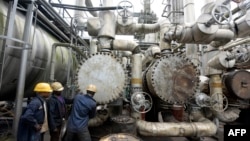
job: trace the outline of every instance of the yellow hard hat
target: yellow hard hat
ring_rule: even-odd
[[[37,84],[36,85],[34,89],[35,92],[52,92],[52,89],[50,85],[49,84],[49,83],[42,82]]]
[[[89,91],[96,92],[97,90],[95,85],[91,84],[87,86],[87,91]]]
[[[53,82],[51,85],[51,86],[54,92],[55,91],[63,91],[64,89],[64,88],[60,82]]]

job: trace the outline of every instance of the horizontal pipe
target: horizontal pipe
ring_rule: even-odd
[[[42,13],[39,11],[37,11],[38,18],[39,16],[42,20],[46,22],[46,24],[47,24],[62,37],[64,37],[62,38],[68,42],[70,42],[69,36],[68,38],[60,29],[59,29],[46,18],[43,14],[44,13]]]
[[[155,33],[159,31],[160,31],[160,24],[158,23],[154,23],[156,24],[135,24],[134,27],[134,32],[143,33],[147,34],[148,33]]]
[[[180,123],[168,122],[163,123],[161,122],[149,122],[141,120],[137,120],[136,124],[137,126],[137,128],[140,134],[146,136],[191,136],[200,136],[198,137],[205,136],[212,136],[216,134],[217,130],[217,126],[211,121],[205,118],[200,116],[196,116],[195,119],[198,121],[196,122],[178,122]]]
[[[140,45],[136,43],[136,42],[128,40],[123,40],[115,39],[117,40],[113,40],[112,46],[114,50],[130,51],[134,54],[142,52],[141,51],[139,46]]]
[[[229,43],[224,46],[220,47],[219,50],[227,50],[232,48],[233,47],[247,43],[249,43],[250,42],[250,38],[249,37],[247,38],[242,39],[234,41],[233,41]]]

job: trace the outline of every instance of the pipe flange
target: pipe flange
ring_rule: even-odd
[[[195,65],[187,58],[185,56],[178,54],[171,54],[164,56],[157,60],[147,73],[147,83],[149,86],[150,91],[164,101],[173,104],[182,104],[192,98],[198,89],[199,81],[199,72]]]
[[[106,52],[101,52],[92,55],[86,59],[83,60],[80,64],[78,69],[76,78],[77,80],[76,82],[79,90],[85,93],[87,85],[92,84],[96,85],[97,89],[97,91],[95,95],[94,94],[94,98],[98,104],[106,104],[112,102],[121,96],[125,86],[126,78],[125,71],[120,61],[113,54]]]

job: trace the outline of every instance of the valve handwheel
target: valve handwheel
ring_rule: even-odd
[[[212,95],[211,94],[211,98],[214,100],[211,101],[211,105],[212,109],[218,112],[222,112],[226,110],[228,107],[228,101],[227,97],[223,94],[222,94],[222,100],[220,101],[218,101],[219,97],[218,99],[218,95],[221,95],[221,94],[216,93]],[[220,104],[223,106],[220,108],[218,108],[218,104]]]
[[[118,5],[118,7],[120,7],[123,9],[117,9],[117,11],[118,15],[119,15],[124,18],[130,17],[133,16],[133,11],[134,11],[133,8],[134,8],[132,3],[128,1],[124,0],[126,1],[121,1]],[[132,10],[130,10],[131,8]]]
[[[230,23],[230,22],[232,18],[232,13],[228,7],[224,5],[219,5],[215,6],[212,10],[212,16],[216,23],[217,22],[219,24],[226,24]],[[226,16],[228,13],[228,17]]]
[[[151,110],[153,103],[151,96],[147,93],[143,92],[137,92],[133,94],[132,93],[131,100],[132,106],[135,111],[139,113],[146,113]]]

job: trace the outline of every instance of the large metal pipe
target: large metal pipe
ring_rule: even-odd
[[[57,32],[60,36],[61,37],[66,41],[69,42],[70,41],[69,37],[68,37],[60,30],[53,24],[44,16],[44,14],[39,11],[37,11],[38,18],[39,16],[43,21],[47,22],[45,23],[48,24],[55,32],[56,30],[56,34]]]
[[[138,53],[139,54],[133,54],[132,57],[132,74],[131,79],[132,93],[140,91],[142,91],[142,55]]]
[[[129,40],[125,40],[115,39],[117,40],[113,40],[113,42],[111,46],[112,46],[114,50],[130,51],[134,54],[142,52],[141,51],[141,50],[139,46],[139,44],[138,44],[134,41]]]
[[[27,85],[25,89],[24,97],[34,96],[33,89],[36,83],[40,81],[48,81],[49,77],[49,67],[51,59],[50,56],[52,48],[51,49],[52,44],[59,41],[53,36],[37,25],[36,27],[30,26],[28,28],[32,30],[32,34],[29,39],[29,44],[33,45],[31,49],[28,52],[28,60],[27,58],[28,63],[26,68],[26,72],[24,76]],[[22,13],[17,11],[15,17],[15,22],[14,27],[11,27],[13,32],[13,38],[8,37],[9,41],[5,51],[5,64],[12,64],[10,65],[4,65],[2,79],[2,87],[0,91],[0,100],[14,100],[17,89],[17,84],[19,80],[19,75],[15,72],[19,69],[22,51],[19,46],[23,44],[20,40],[24,31],[23,29],[25,21],[25,17]],[[61,47],[57,49],[56,59],[57,57],[55,71],[57,72],[55,75],[55,79],[63,83],[66,81],[67,73],[67,68],[69,64],[68,59],[68,50]],[[7,6],[4,1],[0,1],[0,27],[8,27],[4,24],[7,16],[6,10],[7,12]],[[74,56],[74,61],[77,59]],[[73,62],[76,64],[77,62]],[[3,31],[4,29],[0,30]]]
[[[7,29],[5,31],[6,36],[11,38],[13,35],[13,30],[15,18],[17,6],[18,0],[14,0],[14,1],[9,3],[8,12],[8,14],[10,18],[7,20],[6,21]],[[3,39],[3,44],[4,45],[0,46],[1,47],[0,62],[1,60],[0,65],[0,91],[1,89],[2,85],[3,81],[2,83],[3,79],[2,81],[3,76],[4,66],[3,64],[5,63],[5,50],[6,50],[5,46],[10,43],[9,42],[9,41],[5,39],[4,41]]]
[[[150,47],[146,50],[144,54],[144,58],[142,59],[142,63],[143,69],[145,67],[147,63],[151,61],[155,58],[159,58],[161,53],[161,51],[159,47],[157,46],[152,46]]]
[[[240,110],[236,108],[231,108],[225,109],[227,108],[226,106],[228,105],[223,105],[223,95],[222,84],[222,80],[220,76],[221,75],[212,75],[209,80],[210,92],[211,97],[213,101],[217,101],[213,106],[212,110],[214,115],[221,121],[226,122],[232,122],[236,120],[239,116]]]
[[[192,114],[192,118],[193,117],[195,122],[182,122],[178,123],[168,122],[162,123],[164,122],[149,122],[141,120],[137,120],[136,124],[139,132],[141,135],[148,136],[190,136],[188,137],[197,136],[201,137],[204,136],[211,136],[215,135],[217,130],[217,126],[211,121],[204,117],[199,114]]]
[[[20,117],[22,112],[22,108],[24,93],[25,84],[26,74],[26,69],[28,56],[28,52],[31,47],[29,44],[28,44],[31,33],[32,20],[33,16],[34,1],[30,1],[32,2],[29,4],[28,3],[28,7],[26,15],[25,24],[23,35],[23,41],[27,43],[23,45],[22,51],[22,55],[21,59],[19,77],[18,82],[18,86],[16,94],[16,98],[15,103],[16,103],[15,108],[15,114],[13,122],[13,134],[16,141],[17,139],[17,134],[19,122]]]
[[[56,49],[58,46],[62,47],[71,48],[73,49],[78,53],[85,58],[87,58],[85,54],[81,51],[80,52],[79,48],[71,44],[67,43],[54,43],[52,46],[51,58],[52,58],[50,65],[50,75],[49,75],[50,77],[50,81],[54,81],[55,67],[56,57],[55,53],[56,55]],[[69,79],[68,77],[67,80]]]

